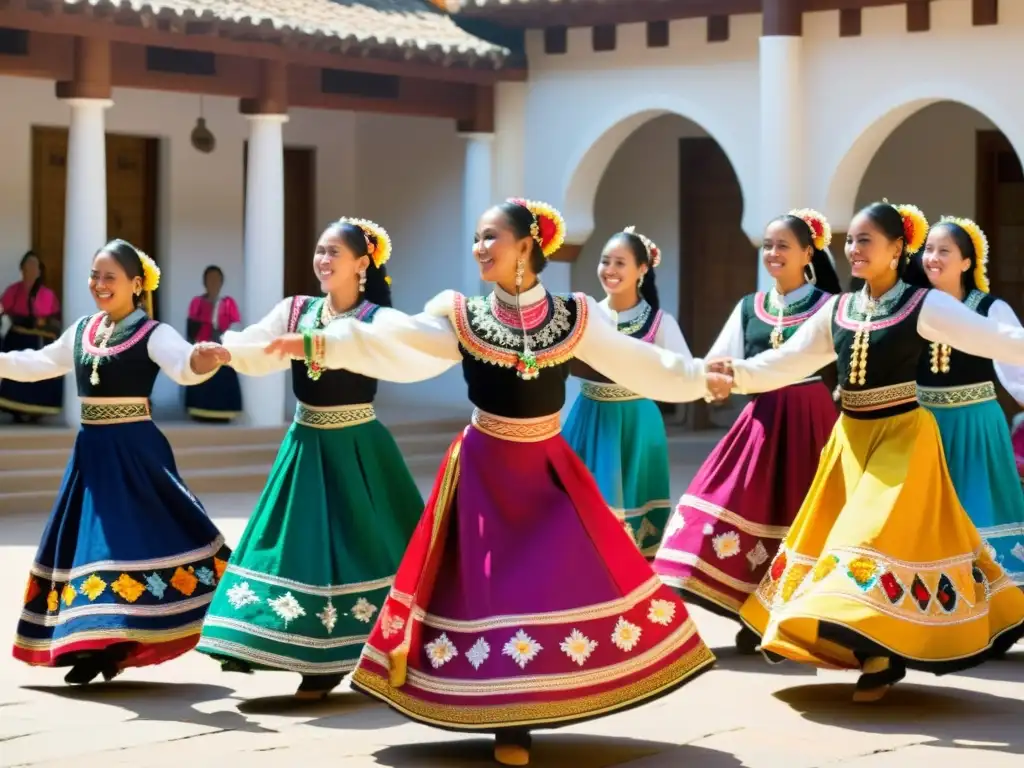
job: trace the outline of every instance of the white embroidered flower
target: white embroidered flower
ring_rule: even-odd
[[[1011,549],[1011,554],[1022,561],[1024,561],[1024,544],[1019,542]]]
[[[376,612],[377,608],[364,598],[360,597],[355,604],[350,610],[351,615],[356,619],[362,622],[369,623]]]
[[[762,541],[758,540],[757,544],[746,554],[746,558],[750,566],[750,571],[755,571],[768,560],[768,553]]]
[[[685,529],[685,520],[683,515],[677,510],[673,515],[665,529],[664,540],[666,541],[671,537]]]
[[[439,669],[453,658],[458,655],[457,648],[447,636],[443,632],[439,637],[425,646],[429,661],[434,669]]]
[[[577,629],[573,629],[569,636],[564,639],[560,645],[561,650],[569,656],[571,660],[581,666],[585,663],[597,646],[597,642],[590,639],[583,634]]]
[[[664,626],[668,626],[673,621],[676,611],[676,606],[672,601],[661,599],[652,599],[647,618],[653,623]]]
[[[519,665],[521,669],[525,669],[525,666],[536,657],[540,650],[543,650],[542,646],[529,636],[525,631],[520,629],[503,647],[503,654],[509,656]]]
[[[711,541],[716,554],[719,559],[727,559],[740,553],[741,545],[739,534],[735,531],[728,531],[717,536]]]
[[[490,653],[490,647],[484,638],[480,637],[466,654],[466,658],[474,669],[478,670],[482,664],[486,661]]]
[[[338,615],[337,610],[329,599],[326,605],[322,612],[318,613],[317,616],[329,634],[333,632],[334,627],[336,626]]]
[[[709,536],[714,533],[714,525],[710,522],[704,524],[702,531],[704,535]]]
[[[258,603],[260,599],[251,588],[248,582],[243,581],[235,584],[227,591],[226,595],[232,607],[236,610],[253,603]]]
[[[612,635],[612,641],[619,649],[627,652],[630,651],[639,643],[642,632],[641,628],[620,616],[614,629]]]
[[[391,614],[389,609],[385,607],[380,619],[380,623],[382,635],[386,639],[399,632],[405,627],[405,621],[402,617]]]
[[[306,616],[306,612],[289,590],[285,595],[267,601],[276,614],[284,621],[285,628],[288,623],[302,616]]]

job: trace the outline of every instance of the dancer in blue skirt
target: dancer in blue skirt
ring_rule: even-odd
[[[1007,421],[996,397],[996,378],[1018,403],[1024,403],[1024,369],[969,355],[942,344],[931,343],[928,356],[922,357],[918,375],[918,400],[933,413],[938,423],[949,470],[960,500],[987,545],[992,556],[1018,586],[1024,586],[1024,498]],[[954,296],[974,311],[1007,325],[1020,326],[1018,318],[1007,304],[990,294],[986,270],[989,248],[986,236],[976,223],[968,219],[946,217],[931,229],[919,266],[934,288]]]
[[[99,251],[93,261],[89,284],[99,312],[76,321],[60,338],[40,350],[24,350],[0,354],[0,378],[42,382],[75,371],[81,403],[81,425],[60,490],[31,568],[14,644],[14,657],[32,665],[72,668],[64,679],[71,684],[87,684],[101,674],[109,680],[126,667],[157,664],[182,654],[196,645],[205,613],[230,555],[219,532],[178,474],[170,445],[151,420],[149,398],[160,370],[179,384],[193,384],[208,378],[228,357],[223,349],[213,345],[191,346],[170,326],[152,320],[142,308],[160,281],[155,263],[124,240],[114,240]]]
[[[563,434],[596,479],[603,496],[646,557],[655,556],[671,510],[668,446],[663,417],[656,403],[612,383],[585,364],[575,360],[572,372],[583,379],[581,392],[567,419]],[[650,239],[630,227],[612,237],[603,250],[597,274],[608,297],[597,306],[611,317],[622,333],[691,358],[690,351],[675,319],[661,310],[654,273],[660,261],[660,250]]]

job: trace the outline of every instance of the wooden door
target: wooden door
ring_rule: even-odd
[[[1019,317],[1024,317],[1024,168],[1007,138],[1000,131],[979,131],[977,139],[977,221],[988,237],[990,248],[988,271],[992,293],[1009,304]],[[1000,402],[1009,416],[1016,415],[1021,407],[999,386]]]
[[[158,162],[158,140],[144,137],[107,134],[106,140],[107,204],[107,239],[122,238],[137,246],[159,262],[156,252],[156,205]],[[64,227],[68,131],[64,128],[34,127],[33,132],[33,248],[46,268],[47,285],[62,298],[64,281]],[[86,275],[67,275],[67,279],[86,281]]]
[[[742,230],[743,200],[742,192],[730,162],[717,142],[710,138],[687,138],[680,141],[680,305],[679,320],[691,350],[698,356],[703,356],[714,341],[738,300],[755,289],[757,278],[757,251]],[[690,411],[689,427],[704,430],[712,426],[706,405],[700,401]]]

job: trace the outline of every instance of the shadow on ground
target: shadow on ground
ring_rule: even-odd
[[[237,710],[245,715],[268,715],[313,718],[305,724],[313,727],[347,730],[373,730],[402,725],[409,722],[384,705],[358,692],[340,689],[322,701],[302,701],[291,695],[280,695],[254,698],[239,702]]]
[[[969,746],[973,749],[1024,755],[1024,702],[979,692],[953,688],[942,688],[905,684],[896,685],[881,702],[869,705],[854,704],[851,700],[853,685],[824,684],[791,688],[776,692],[774,696],[791,707],[810,722],[861,732],[879,734],[920,734],[933,739],[923,745],[950,748]],[[969,745],[956,742],[975,742]]]
[[[237,711],[202,712],[194,708],[195,704],[235,697],[234,689],[220,686],[188,683],[169,683],[115,680],[111,682],[86,686],[22,686],[25,689],[69,699],[118,707],[136,715],[133,721],[191,723],[210,728],[256,733],[272,733],[277,732],[252,722]]]
[[[755,655],[742,655],[732,646],[724,646],[711,648],[717,660],[714,669],[718,669],[744,673],[802,677],[815,677],[816,669],[810,666],[788,662],[771,664],[759,653]]]
[[[662,765],[659,756],[664,756],[664,766],[690,766],[702,768],[742,768],[741,762],[732,755],[701,747],[640,740],[618,737],[550,732],[534,733],[530,764],[534,768],[568,768],[572,766],[586,766],[592,768],[628,767],[636,761],[652,768]],[[442,764],[447,768],[494,768],[492,738],[484,737],[442,742],[390,746],[376,752],[373,756],[379,765],[391,768],[436,768]]]

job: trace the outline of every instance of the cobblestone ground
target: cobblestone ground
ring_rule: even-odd
[[[740,768],[807,768],[829,766],[884,768],[1024,765],[1024,645],[1008,658],[965,674],[941,678],[913,674],[881,704],[864,707],[851,704],[853,674],[819,673],[789,665],[769,667],[757,658],[739,658],[730,651],[735,626],[694,608],[703,635],[719,656],[719,667],[682,690],[651,705],[572,728],[536,735],[532,765],[542,768]],[[298,676],[277,672],[243,676],[221,674],[212,660],[194,653],[160,667],[130,671],[110,684],[72,690],[62,683],[63,671],[27,668],[5,655],[0,661],[0,765],[167,768],[294,766],[437,768],[489,768],[489,740],[446,733],[410,723],[342,686],[327,702],[303,706],[289,698]],[[9,516],[0,521],[0,615],[13,632],[25,574],[44,520]],[[255,496],[223,496],[204,499],[231,542],[238,538]],[[674,487],[684,487],[694,468],[677,468]]]

